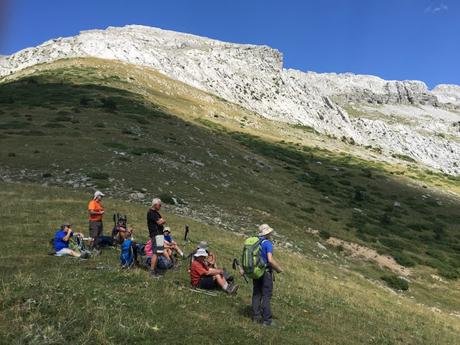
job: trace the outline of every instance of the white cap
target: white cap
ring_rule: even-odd
[[[205,249],[201,248],[199,249],[198,249],[194,255],[194,257],[207,257],[208,255],[208,254]]]
[[[259,236],[265,236],[269,234],[274,231],[268,224],[263,224],[259,226]]]
[[[102,197],[106,196],[100,191],[96,191],[94,194],[93,200],[94,199],[95,199],[100,196]]]

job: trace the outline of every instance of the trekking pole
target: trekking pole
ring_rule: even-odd
[[[239,271],[240,275],[242,275],[246,283],[249,283],[247,278],[245,274],[243,269],[241,267],[239,263],[237,258],[234,258],[232,264],[232,268]]]
[[[189,241],[188,241],[187,237],[188,238],[189,231],[189,227],[187,224],[185,227],[184,240],[184,241],[183,245],[187,245]]]

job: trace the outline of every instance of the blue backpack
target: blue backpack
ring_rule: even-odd
[[[122,268],[130,268],[134,263],[134,254],[132,246],[132,240],[130,239],[126,239],[121,245],[120,263]]]

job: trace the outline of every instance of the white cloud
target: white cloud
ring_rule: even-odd
[[[444,3],[440,2],[442,3],[433,4],[435,3],[430,4],[428,7],[426,7],[424,12],[426,13],[437,14],[448,10],[448,6]]]

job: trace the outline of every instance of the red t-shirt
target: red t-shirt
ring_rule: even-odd
[[[209,271],[209,268],[203,263],[197,260],[194,260],[191,265],[190,272],[191,280],[191,284],[194,286],[198,286],[200,281],[200,278],[204,275]]]

